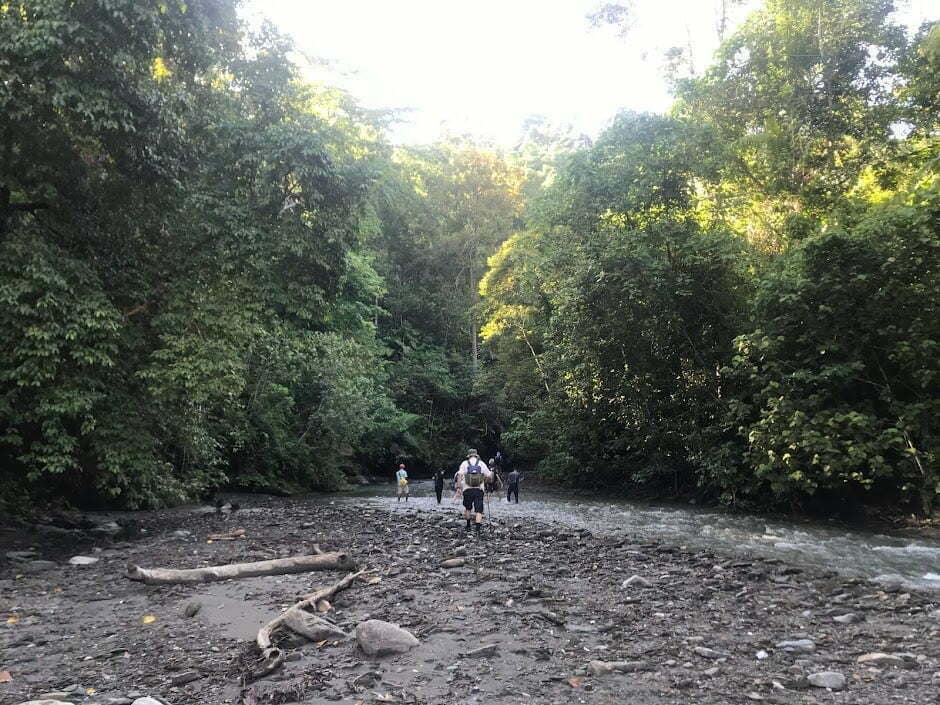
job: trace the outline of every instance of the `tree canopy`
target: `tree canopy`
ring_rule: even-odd
[[[84,3],[33,0],[0,4],[0,408],[0,482],[10,506],[22,500],[139,507],[186,501],[223,487],[283,492],[337,488],[362,473],[381,472],[402,459],[424,472],[450,465],[466,445],[507,452],[516,462],[562,482],[668,495],[698,495],[738,505],[827,507],[881,502],[930,512],[939,492],[940,337],[940,26],[933,22],[911,35],[892,22],[892,0],[768,0],[724,41],[702,74],[675,79],[675,104],[667,115],[620,113],[595,141],[543,119],[532,119],[513,150],[462,136],[415,148],[390,144],[387,115],[366,110],[344,91],[305,80],[289,40],[268,26],[248,32],[231,0]],[[592,18],[629,28],[628,7],[607,3]]]

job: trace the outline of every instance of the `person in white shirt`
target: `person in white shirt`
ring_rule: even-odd
[[[456,475],[457,486],[463,488],[463,505],[465,509],[466,529],[470,531],[472,522],[478,534],[480,530],[483,518],[484,498],[484,483],[493,478],[493,474],[487,466],[480,458],[476,449],[469,449],[466,460],[462,462]],[[475,514],[475,522],[472,521]]]

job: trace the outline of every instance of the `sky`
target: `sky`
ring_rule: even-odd
[[[310,78],[343,87],[368,108],[400,109],[402,121],[390,131],[393,142],[426,144],[445,132],[457,134],[469,133],[509,147],[519,139],[523,122],[530,116],[546,116],[554,125],[569,125],[593,138],[620,109],[662,112],[672,103],[664,73],[663,50],[675,46],[691,47],[696,68],[703,68],[718,45],[716,22],[719,0],[635,0],[634,23],[629,34],[622,38],[613,28],[593,29],[586,16],[603,4],[600,0],[248,0],[244,12],[253,23],[266,18],[292,37],[303,54],[326,62],[310,62],[304,70]],[[940,0],[900,0],[899,20],[915,27],[923,19],[940,17]],[[749,0],[730,19],[738,22],[759,0]]]

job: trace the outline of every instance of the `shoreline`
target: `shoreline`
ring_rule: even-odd
[[[626,687],[640,705],[685,702],[869,703],[930,702],[940,682],[940,597],[759,558],[730,558],[711,551],[684,550],[668,543],[608,536],[544,521],[497,517],[481,539],[467,539],[457,513],[268,498],[231,515],[177,511],[136,513],[142,537],[131,541],[100,536],[80,549],[98,561],[84,568],[65,563],[72,546],[43,546],[37,560],[56,559],[42,570],[18,572],[5,557],[0,572],[0,601],[15,623],[3,625],[6,661],[0,664],[14,679],[0,686],[0,703],[13,703],[75,685],[96,690],[70,702],[113,705],[138,694],[162,698],[171,705],[240,702],[239,680],[258,656],[250,637],[254,622],[273,616],[311,588],[335,581],[337,574],[306,574],[228,581],[207,585],[145,586],[125,580],[122,567],[129,561],[148,566],[181,567],[298,555],[314,545],[345,550],[382,580],[373,585],[359,584],[336,596],[328,617],[347,632],[369,616],[400,624],[418,637],[420,645],[407,654],[375,660],[364,655],[353,640],[332,644],[295,646],[283,670],[255,684],[257,702],[392,702],[451,703],[475,696],[485,702],[530,703],[551,702],[620,703]],[[824,671],[838,672],[847,679],[844,693],[811,686],[808,677]],[[593,673],[589,662],[635,662],[634,673]],[[244,527],[244,540],[206,542],[210,532]],[[466,548],[465,565],[448,570],[440,562]],[[869,652],[896,656],[876,663],[857,660]],[[467,657],[468,650],[492,645],[492,656]],[[201,604],[194,618],[185,617],[188,604]]]

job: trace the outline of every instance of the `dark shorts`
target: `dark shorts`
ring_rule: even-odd
[[[484,493],[481,487],[475,488],[468,488],[463,491],[463,505],[465,509],[473,511],[477,513],[482,513],[484,506]]]

